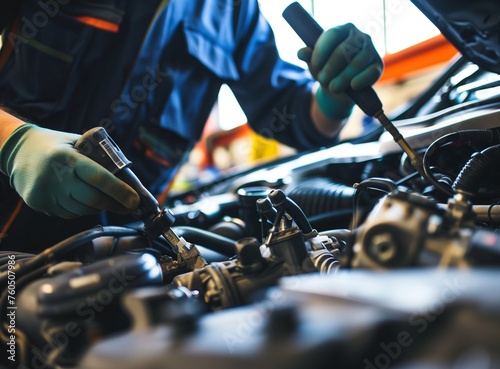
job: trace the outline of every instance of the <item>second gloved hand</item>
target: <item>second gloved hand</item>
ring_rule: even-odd
[[[74,143],[79,139],[78,135],[46,129],[30,124],[25,124],[14,131],[0,149],[0,170],[10,177],[10,183],[29,206],[38,211],[64,218],[74,218],[79,216],[97,213],[102,210],[107,210],[119,213],[126,213],[131,209],[137,208],[140,202],[139,195],[129,186],[100,165],[83,155],[73,148]]]
[[[332,28],[326,31],[320,36],[313,49],[305,48],[299,50],[298,57],[303,61],[307,62],[312,75],[321,85],[317,98],[320,106],[327,116],[335,119],[344,118],[349,114],[354,103],[344,94],[349,87],[356,91],[372,85],[380,78],[383,68],[383,62],[376,50],[369,35],[362,32],[350,23]]]

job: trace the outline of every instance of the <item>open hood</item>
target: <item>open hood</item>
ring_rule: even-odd
[[[481,67],[496,73],[500,73],[500,1],[496,0],[410,0],[419,9],[464,56]]]

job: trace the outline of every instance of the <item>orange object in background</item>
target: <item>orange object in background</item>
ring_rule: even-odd
[[[450,61],[458,52],[456,48],[441,34],[393,54],[387,54],[383,59],[385,67],[382,75],[378,83],[393,82],[397,82],[397,80],[403,79],[416,72]]]
[[[244,137],[248,137],[251,132],[252,134],[252,130],[247,123],[229,130],[215,132],[208,136],[207,139],[206,145],[209,152],[213,151],[215,147],[222,146],[227,146],[233,141],[238,138]]]
[[[208,136],[206,140],[206,147],[208,152],[211,157],[211,164],[221,170],[227,169],[236,162],[241,162],[242,158],[245,162],[249,162],[251,157],[249,147],[250,149],[250,137],[253,132],[247,123],[226,131],[218,131]],[[227,152],[226,164],[218,163],[218,160],[213,156],[217,151],[222,148],[226,150]],[[232,144],[237,141],[243,139],[247,141],[247,145],[240,145],[240,153],[230,149]],[[234,158],[233,155],[238,155],[238,158]]]

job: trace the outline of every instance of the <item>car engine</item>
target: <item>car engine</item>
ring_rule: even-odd
[[[460,57],[448,64],[441,76],[421,96],[389,115],[394,126],[386,132],[386,123],[367,134],[335,145],[266,163],[250,169],[226,173],[191,190],[171,196],[161,207],[143,191],[144,204],[135,215],[138,222],[117,226],[98,226],[73,236],[36,255],[12,251],[0,251],[1,335],[6,367],[41,369],[265,368],[286,369],[318,368],[500,368],[500,296],[497,285],[500,278],[500,171],[500,101],[498,72]],[[103,131],[97,131],[78,148],[83,151]],[[457,21],[457,27],[472,29]]]
[[[362,368],[464,367],[495,368],[499,360],[500,297],[495,293],[500,260],[498,163],[500,143],[498,96],[481,101],[473,100],[431,113],[419,117],[396,119],[397,126],[422,161],[424,176],[413,168],[408,156],[384,133],[361,142],[350,142],[262,165],[246,172],[230,174],[173,197],[154,221],[132,223],[126,226],[97,227],[71,237],[37,255],[2,251],[2,338],[7,348],[7,357],[15,357],[17,368],[232,368],[274,367],[279,368],[331,367]],[[461,71],[471,67],[467,61],[455,61]],[[155,227],[169,228],[162,239]],[[168,223],[158,226],[159,217]]]

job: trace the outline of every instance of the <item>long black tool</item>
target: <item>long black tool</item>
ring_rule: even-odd
[[[426,179],[426,175],[423,169],[422,160],[420,156],[416,153],[385,114],[382,103],[375,91],[372,87],[366,87],[359,90],[355,90],[349,87],[345,92],[358,107],[367,115],[377,118],[385,129],[392,135],[395,141],[409,157],[414,168]],[[313,49],[318,39],[324,30],[304,8],[298,2],[294,2],[284,10],[283,15],[285,19],[309,48]]]

